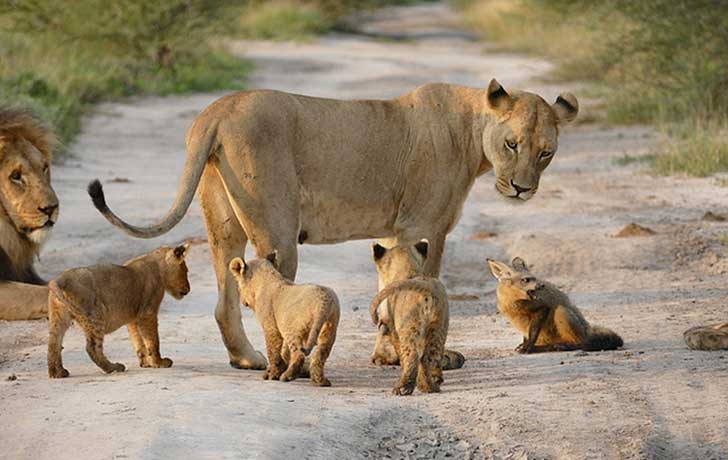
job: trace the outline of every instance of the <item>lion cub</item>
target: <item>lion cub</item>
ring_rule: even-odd
[[[378,293],[371,303],[370,310],[373,322],[378,328],[387,328],[402,367],[402,374],[392,393],[397,395],[408,395],[412,393],[416,383],[418,390],[428,393],[441,391],[439,386],[443,381],[441,365],[448,328],[449,318],[449,309],[445,286],[436,278],[423,276],[423,266],[427,255],[428,243],[422,242],[414,246],[399,246],[389,249],[377,244],[373,244],[373,254],[377,270],[386,287]],[[387,298],[387,304],[379,306]]]
[[[165,291],[179,300],[190,292],[185,257],[189,246],[186,244],[175,248],[161,247],[148,254],[129,260],[122,266],[106,264],[68,270],[49,283],[49,316],[50,330],[48,348],[48,372],[50,378],[64,378],[70,374],[63,366],[61,354],[63,337],[72,321],[76,321],[85,332],[87,342],[86,350],[92,360],[106,373],[122,372],[126,369],[122,363],[111,363],[103,353],[103,337],[126,324],[141,367],[172,367],[172,359],[160,357],[158,329],[158,313]]]
[[[572,304],[568,296],[550,283],[535,278],[528,270],[524,261],[517,256],[512,262],[512,266],[491,259],[487,260],[493,276],[498,280],[497,293],[497,307],[506,316],[513,326],[523,334],[523,341],[515,350],[521,353],[528,353],[548,351],[565,351],[581,349],[587,351],[612,350],[622,346],[623,342],[620,336],[606,328],[590,325],[585,319],[578,308]]]
[[[297,285],[287,280],[278,272],[276,260],[278,252],[274,252],[265,259],[257,259],[247,263],[238,257],[230,261],[229,268],[237,281],[242,302],[254,311],[264,333],[268,356],[269,366],[264,375],[264,379],[269,380],[292,381],[298,377],[307,355],[316,347],[310,362],[310,376],[312,384],[320,386],[331,386],[330,382],[324,375],[324,367],[335,341],[340,314],[339,301],[334,291],[326,287],[311,284]]]

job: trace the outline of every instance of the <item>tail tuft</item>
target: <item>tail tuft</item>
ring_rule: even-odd
[[[623,341],[621,337],[612,330],[602,327],[594,326],[591,330],[582,347],[584,351],[593,351],[614,350],[623,346]]]
[[[457,351],[453,350],[445,350],[442,357],[441,364],[441,370],[450,370],[462,368],[466,360],[463,354]]]
[[[108,210],[108,207],[106,203],[102,185],[98,179],[96,179],[90,183],[87,188],[87,192],[91,198],[94,205],[99,211],[104,212]]]

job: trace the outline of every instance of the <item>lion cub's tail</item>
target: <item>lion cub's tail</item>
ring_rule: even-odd
[[[592,326],[582,345],[582,349],[586,351],[591,351],[614,350],[623,346],[623,341],[621,337],[613,331],[607,328],[598,326]]]
[[[317,344],[318,338],[325,322],[326,322],[329,316],[324,313],[326,312],[319,309],[314,316],[313,324],[312,324],[306,343],[301,351],[307,356],[308,356],[316,344]]]
[[[392,283],[378,293],[373,300],[370,306],[370,312],[373,323],[378,327],[380,323],[378,312],[378,306],[392,295],[401,291],[414,291],[419,293],[432,295],[430,283],[420,279],[408,279],[404,280],[398,281]]]

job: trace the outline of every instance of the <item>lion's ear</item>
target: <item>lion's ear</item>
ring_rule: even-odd
[[[570,93],[562,93],[557,97],[556,102],[551,106],[558,118],[560,123],[570,123],[577,117],[579,106],[578,101],[574,95]]]
[[[386,248],[378,243],[373,243],[372,246],[372,251],[373,259],[376,261],[380,260],[385,254],[387,252],[387,248]]]
[[[236,257],[230,261],[229,268],[230,272],[235,275],[240,275],[244,274],[248,267],[244,260],[239,257]]]
[[[184,244],[174,248],[174,254],[176,258],[181,260],[185,258],[187,254],[187,252],[189,248],[189,243]]]
[[[504,111],[510,109],[512,102],[512,98],[494,77],[490,82],[487,91],[487,103],[489,108],[498,111]]]
[[[424,258],[422,259],[426,259],[428,254],[429,244],[427,240],[422,240],[414,245],[416,251]]]
[[[277,269],[279,268],[278,259],[278,252],[279,251],[275,250],[274,251],[270,253],[266,256],[266,260],[267,260]]]

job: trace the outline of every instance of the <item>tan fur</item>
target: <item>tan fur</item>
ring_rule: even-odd
[[[33,269],[33,262],[39,252],[41,246],[47,239],[58,217],[58,201],[50,181],[51,149],[55,142],[52,132],[26,111],[0,109],[0,320],[11,320],[34,319],[45,317],[47,313],[47,288],[31,286],[44,284]],[[15,173],[20,173],[17,180],[12,179]]]
[[[257,259],[247,263],[240,258],[233,259],[229,265],[230,271],[237,281],[242,301],[255,312],[256,317],[263,330],[266,342],[269,365],[263,379],[291,381],[299,377],[306,356],[314,349],[310,364],[310,376],[312,384],[320,386],[331,386],[330,382],[324,375],[324,367],[335,341],[340,314],[339,302],[335,293],[329,288],[312,284],[296,285],[284,278],[274,265],[276,255],[272,255],[267,259]]]
[[[158,320],[159,307],[166,291],[176,299],[184,297],[190,290],[185,260],[188,244],[174,248],[162,247],[146,255],[127,261],[123,266],[111,265],[99,265],[68,270],[49,283],[50,294],[48,298],[50,326],[48,350],[48,372],[50,378],[63,378],[70,374],[63,368],[61,355],[63,336],[73,320],[84,330],[87,341],[86,350],[92,360],[106,373],[125,371],[124,364],[110,362],[103,352],[103,342],[104,336],[126,325],[141,367],[171,367],[172,359],[161,357],[159,347]]]
[[[220,289],[216,317],[233,366],[261,368],[266,363],[251,347],[240,321],[238,294],[226,265],[233,257],[243,255],[248,239],[252,242],[259,258],[277,249],[283,276],[294,281],[298,262],[297,243],[320,244],[372,238],[389,238],[392,244],[409,245],[425,237],[431,243],[425,274],[438,276],[446,234],[456,225],[464,200],[477,177],[494,168],[499,192],[517,201],[529,199],[535,193],[540,176],[553,157],[540,154],[557,150],[558,124],[572,120],[579,108],[575,98],[567,93],[551,105],[535,94],[524,92],[507,93],[494,79],[486,90],[443,84],[427,84],[397,99],[344,101],[309,97],[268,90],[243,92],[223,97],[201,112],[187,134],[187,160],[175,203],[167,215],[151,227],[135,227],[124,222],[108,208],[100,184],[93,183],[89,190],[96,206],[112,224],[137,237],[149,238],[159,236],[178,224],[198,188]],[[506,140],[517,143],[515,150],[506,147]],[[524,190],[519,194],[513,184]]]
[[[516,257],[510,266],[504,263],[488,259],[488,263],[494,277],[498,280],[497,295],[497,305],[499,310],[523,336],[523,342],[515,349],[523,354],[541,351],[562,351],[580,349],[591,351],[613,349],[623,346],[622,339],[611,330],[589,324],[576,306],[573,305],[568,296],[552,284],[534,277],[527,269],[522,259]]]
[[[440,391],[440,385],[443,381],[441,365],[448,328],[449,318],[449,307],[445,288],[438,279],[422,275],[427,250],[421,252],[410,246],[399,246],[389,249],[376,245],[373,249],[377,271],[385,281],[386,287],[378,293],[371,304],[370,310],[373,322],[379,328],[387,328],[402,367],[402,374],[392,393],[398,395],[408,395],[412,393],[416,384],[419,390],[427,393]],[[381,303],[386,299],[386,304]]]
[[[728,350],[728,323],[724,323],[708,326],[699,326],[691,328],[685,331],[683,335],[685,341],[689,348],[696,350],[712,351],[719,350]]]

